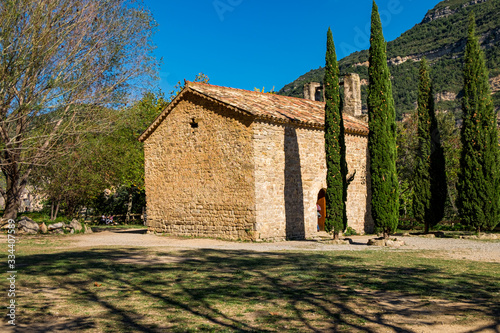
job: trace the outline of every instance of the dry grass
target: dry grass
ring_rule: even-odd
[[[174,251],[163,248],[127,248],[119,247],[62,249],[57,242],[69,242],[66,237],[52,240],[27,240],[18,244],[17,316],[19,329],[32,332],[63,331],[94,332],[258,332],[351,331],[370,332],[428,332],[443,331],[456,332],[480,329],[493,331],[500,328],[500,264],[428,258],[426,252],[399,252],[373,251],[305,253],[291,252],[259,253],[237,250],[192,250]],[[5,291],[6,283],[3,278],[0,284]]]

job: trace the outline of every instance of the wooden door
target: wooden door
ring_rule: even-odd
[[[325,226],[326,206],[326,197],[325,199],[326,194],[324,190],[323,189],[319,192],[318,196],[317,205],[318,214],[319,212],[318,219],[318,223],[319,231],[323,231],[325,230]]]

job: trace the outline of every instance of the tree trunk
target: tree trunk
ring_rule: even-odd
[[[52,220],[55,221],[57,217],[58,211],[59,211],[60,201],[57,201],[57,202],[54,215]]]
[[[340,239],[339,232],[334,232],[333,235],[333,239],[335,240],[339,240]]]
[[[24,189],[26,183],[24,179],[20,177],[19,170],[15,167],[9,167],[2,169],[6,179],[5,204],[5,208],[3,218],[6,219],[16,219],[20,205],[21,195]]]
[[[130,221],[131,214],[133,202],[133,190],[131,187],[129,190],[129,195],[127,207],[127,210],[125,222],[127,225]]]
[[[50,220],[53,221],[54,219],[54,201],[52,201],[51,204],[51,209]]]
[[[429,232],[429,228],[430,230],[429,226],[429,222],[426,221],[424,224],[425,225],[424,232],[426,234],[430,233]]]
[[[383,237],[384,239],[388,239],[389,237],[389,233],[386,231],[383,232]]]
[[[3,216],[4,219],[14,219],[14,221],[17,217],[18,211],[20,204],[20,193],[17,193],[17,191],[9,191],[8,189],[7,194],[7,199],[5,203],[5,208]]]

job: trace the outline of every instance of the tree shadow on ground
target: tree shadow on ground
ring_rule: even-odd
[[[497,321],[500,316],[498,293],[500,283],[495,275],[460,272],[450,273],[445,266],[425,264],[426,261],[395,265],[380,261],[372,262],[370,255],[337,253],[295,253],[289,252],[261,253],[231,250],[188,250],[172,252],[133,248],[94,249],[22,256],[17,260],[26,265],[19,272],[17,326],[15,332],[25,332],[28,328],[33,332],[70,330],[77,331],[93,330],[129,332],[183,332],[192,330],[254,332],[285,331],[326,331],[349,330],[372,332],[384,328],[399,332],[415,332],[403,323],[389,319],[390,315],[407,317],[405,323],[412,322],[431,326],[434,322],[434,307],[430,305],[429,296],[453,304],[446,311],[484,317]]]

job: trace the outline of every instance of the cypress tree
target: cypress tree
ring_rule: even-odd
[[[347,165],[345,157],[344,125],[342,115],[342,101],[340,96],[339,77],[339,71],[331,29],[329,28],[327,34],[327,49],[325,59],[326,60],[324,81],[325,101],[325,148],[327,168],[326,213],[325,226],[326,232],[334,232],[334,238],[338,239],[339,233],[347,227],[346,207],[345,203],[347,198],[347,183],[346,179],[347,171]]]
[[[418,98],[418,130],[417,128],[418,142],[414,180],[414,187],[413,210],[416,220],[425,225],[425,232],[428,233],[430,228],[438,223],[444,217],[444,210],[447,193],[444,152],[442,148],[435,112],[433,91],[426,60],[423,58],[421,62]]]
[[[458,184],[458,197],[457,204],[461,220],[467,225],[473,228],[478,232],[485,229],[492,229],[499,223],[500,215],[500,185],[499,164],[500,160],[498,142],[496,116],[492,102],[487,70],[485,66],[484,56],[475,33],[475,19],[472,12],[469,18],[468,37],[464,59],[464,96],[462,101],[463,119],[461,134],[462,150],[460,160],[460,170]]]
[[[397,227],[399,218],[398,214],[399,204],[398,185],[396,167],[396,133],[395,110],[389,71],[387,63],[386,44],[383,36],[381,23],[377,5],[373,0],[371,23],[371,33],[369,55],[369,76],[368,99],[369,133],[368,146],[370,158],[371,185],[372,195],[371,202],[372,214],[376,232],[382,232],[386,239]]]

